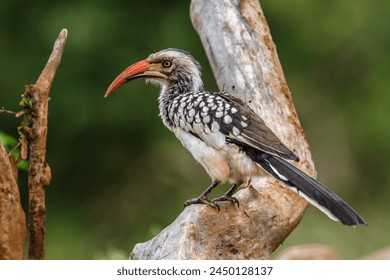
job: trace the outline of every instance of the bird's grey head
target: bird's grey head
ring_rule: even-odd
[[[152,54],[147,58],[136,63],[125,69],[112,83],[104,96],[108,96],[110,93],[123,84],[134,79],[143,78],[152,83],[160,85],[162,89],[162,93],[183,93],[191,91],[199,91],[203,89],[203,83],[201,77],[201,69],[200,65],[190,53],[182,50],[171,48],[169,48]]]
[[[179,49],[169,48],[150,55],[146,60],[150,65],[154,65],[161,74],[156,77],[149,77],[148,81],[161,85],[163,90],[171,88],[176,88],[181,91],[185,90],[186,92],[191,91],[197,91],[203,89],[203,83],[201,77],[201,66],[190,53]]]

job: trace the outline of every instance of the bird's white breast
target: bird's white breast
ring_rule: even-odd
[[[237,146],[225,142],[221,147],[210,145],[201,139],[182,129],[176,127],[173,131],[177,138],[182,142],[183,146],[189,150],[195,159],[197,161],[204,167],[212,179],[213,180],[217,180],[222,182],[229,181],[240,184],[250,180],[250,177],[258,175],[262,173],[260,168],[242,151],[241,152]]]

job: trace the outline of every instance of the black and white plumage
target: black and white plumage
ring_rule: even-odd
[[[334,220],[338,220],[347,225],[366,224],[363,218],[340,198],[320,183],[287,161],[288,160],[299,161],[298,156],[288,149],[266,125],[260,117],[239,99],[222,92],[211,93],[204,90],[199,63],[187,52],[176,49],[166,49],[151,55],[146,59],[134,64],[123,71],[111,84],[105,95],[107,96],[121,85],[131,80],[139,78],[146,78],[149,82],[157,84],[161,87],[159,102],[160,115],[164,123],[176,136],[208,173],[212,179],[212,184],[197,198],[188,200],[185,205],[200,203],[218,207],[216,201],[229,200],[238,204],[237,199],[232,196],[237,188],[241,185],[249,184],[251,178],[268,173],[295,191]],[[210,192],[220,183],[226,181],[233,183],[232,187],[221,197],[211,201],[207,198]]]

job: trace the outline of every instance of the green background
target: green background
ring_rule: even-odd
[[[181,211],[185,200],[198,195],[211,182],[202,168],[163,125],[158,116],[157,103],[158,89],[139,80],[126,85],[108,99],[102,98],[110,82],[127,66],[146,57],[151,53],[167,47],[183,48],[189,51],[202,63],[205,86],[210,90],[218,90],[200,41],[189,20],[189,1],[120,1],[102,0],[52,1],[46,0],[32,1],[2,0],[0,6],[0,107],[16,111],[25,85],[35,82],[51,51],[53,42],[63,27],[69,30],[67,45],[51,91],[47,160],[51,166],[53,178],[47,190],[47,259],[87,259],[126,258],[136,243],[146,241],[172,222]],[[335,1],[303,0],[299,1],[265,0],[261,3],[277,47],[279,56],[316,164],[319,179],[351,204],[368,221],[369,227],[361,226],[353,229],[332,221],[313,207],[309,208],[301,223],[280,248],[305,243],[320,243],[335,246],[343,259],[356,259],[389,245],[390,181],[389,164],[390,114],[390,1]],[[0,130],[17,138],[18,121],[12,115],[0,114]],[[26,204],[26,173],[22,170],[19,180],[24,207]],[[226,186],[219,189],[219,194],[225,190]]]

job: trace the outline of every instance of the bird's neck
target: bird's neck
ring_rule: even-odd
[[[190,75],[184,75],[186,74],[180,76],[176,79],[167,83],[161,85],[161,89],[160,93],[159,100],[160,109],[167,106],[177,97],[184,94],[191,92],[198,92],[204,90],[203,83],[199,73],[193,73]]]
[[[171,129],[173,124],[169,114],[170,107],[175,99],[187,93],[203,91],[203,83],[199,74],[198,77],[193,77],[185,76],[181,78],[176,80],[168,85],[162,85],[160,94],[158,99],[159,105],[160,115],[164,123],[167,127]]]
[[[203,82],[200,75],[200,72],[196,71],[192,72],[194,73],[188,73],[184,72],[174,80],[169,83],[166,87],[165,90],[165,94],[181,94],[191,92],[202,91],[203,89]]]

